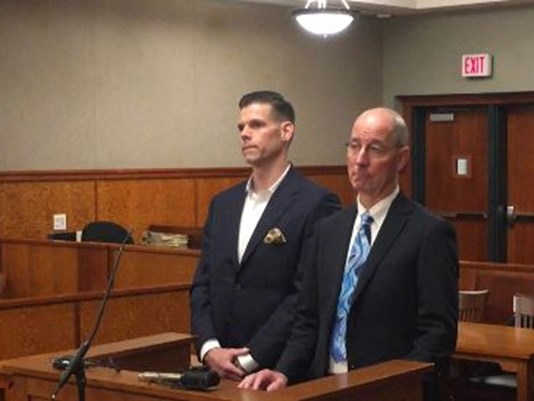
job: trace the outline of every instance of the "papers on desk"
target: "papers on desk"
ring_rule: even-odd
[[[142,239],[143,243],[147,245],[162,246],[170,247],[187,248],[189,241],[189,236],[184,234],[170,233],[158,232],[146,230],[143,234]]]

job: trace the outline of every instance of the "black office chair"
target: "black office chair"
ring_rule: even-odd
[[[108,221],[96,221],[88,224],[83,228],[81,239],[83,241],[101,242],[112,243],[119,243],[134,244],[134,241],[129,232],[123,227],[116,223]]]

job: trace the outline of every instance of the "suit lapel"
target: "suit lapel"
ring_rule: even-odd
[[[412,206],[401,193],[393,202],[384,221],[379,233],[372,247],[369,255],[360,275],[354,297],[354,304],[363,290],[372,277],[390,247],[397,237],[402,231],[412,211]]]
[[[327,241],[333,245],[329,252],[328,257],[330,261],[326,266],[328,270],[321,276],[325,279],[330,278],[330,284],[324,287],[328,292],[323,295],[327,303],[325,310],[328,316],[335,316],[336,309],[344,273],[348,249],[357,212],[356,204],[342,212],[339,216],[336,226],[336,230],[332,233],[328,233],[329,237]]]
[[[294,199],[300,191],[298,175],[292,166],[286,176],[272,196],[251,237],[247,246],[241,262],[241,266],[245,265],[248,259],[255,249],[263,240],[268,231],[276,226],[276,223],[291,205]]]
[[[232,259],[236,267],[239,265],[238,256],[238,250],[239,232],[241,216],[243,209],[246,196],[246,183],[244,183],[236,189],[236,193],[233,199],[230,207],[225,210],[224,216],[224,220],[222,224],[223,227],[228,227],[229,232],[227,238],[230,243],[226,245],[232,254]]]

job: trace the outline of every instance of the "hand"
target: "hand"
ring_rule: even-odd
[[[237,366],[236,367],[237,356],[248,354],[250,349],[246,348],[214,348],[207,352],[204,358],[204,362],[222,378],[239,381],[245,376],[246,372]]]
[[[287,386],[288,379],[285,375],[279,372],[267,369],[264,369],[256,373],[251,374],[247,376],[239,383],[238,388],[244,389],[261,390],[272,391],[276,390],[281,389]]]

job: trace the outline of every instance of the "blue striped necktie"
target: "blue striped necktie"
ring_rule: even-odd
[[[374,219],[365,211],[361,216],[360,226],[353,242],[348,260],[345,267],[341,289],[338,300],[336,317],[331,339],[331,356],[335,362],[341,362],[347,360],[346,351],[346,329],[348,316],[352,303],[360,272],[369,254],[371,246],[371,239],[370,226]]]

